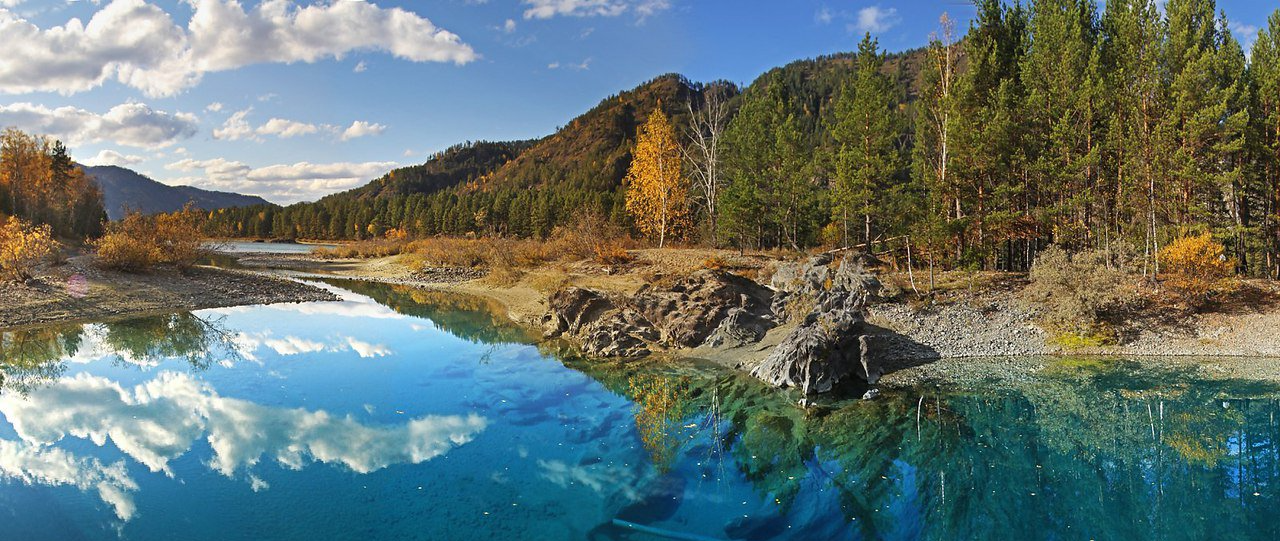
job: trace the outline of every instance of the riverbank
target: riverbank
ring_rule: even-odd
[[[184,274],[170,268],[160,268],[148,273],[127,273],[98,268],[92,264],[90,256],[71,257],[65,264],[38,269],[33,280],[26,283],[0,282],[0,331],[45,324],[124,318],[157,313],[243,305],[337,300],[331,292],[292,280],[250,272],[196,266]]]
[[[1122,326],[1118,344],[1098,346],[1075,346],[1056,343],[1055,337],[1037,324],[1037,308],[1021,299],[1022,278],[1009,276],[936,295],[930,302],[900,300],[911,296],[898,294],[891,300],[869,303],[866,320],[879,329],[878,338],[888,342],[897,368],[939,359],[1059,355],[1195,357],[1280,357],[1280,285],[1264,282],[1247,282],[1242,293],[1203,313],[1171,313],[1157,308],[1137,313]],[[496,276],[472,269],[441,268],[413,271],[396,256],[366,259],[324,259],[306,255],[242,256],[241,263],[251,267],[291,269],[298,276],[325,276],[376,281],[486,297],[502,303],[512,321],[540,329],[550,295],[571,285],[621,297],[630,297],[646,284],[664,283],[699,270],[711,259],[728,270],[765,283],[780,257],[721,250],[667,249],[632,251],[637,260],[623,267],[583,262],[546,265]],[[784,324],[769,330],[761,342],[738,348],[689,348],[665,352],[678,356],[693,356],[736,367],[750,366],[762,359],[795,325]]]

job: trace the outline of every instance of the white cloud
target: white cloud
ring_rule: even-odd
[[[1231,21],[1229,24],[1229,29],[1234,37],[1241,45],[1247,56],[1251,54],[1251,50],[1258,36],[1259,31],[1259,27],[1249,24],[1236,21]]]
[[[95,458],[80,458],[60,449],[7,440],[0,440],[0,479],[15,479],[27,485],[72,486],[84,491],[97,490],[99,497],[113,508],[118,518],[128,521],[137,510],[130,493],[139,489],[137,483],[129,476],[123,460],[106,466]]]
[[[22,441],[0,440],[0,476],[16,478],[30,484],[73,485],[85,490],[97,488],[103,500],[112,504],[121,520],[129,520],[134,509],[127,492],[138,490],[121,461],[106,467],[94,459],[80,459],[51,446],[71,436],[103,446],[108,442],[151,471],[173,476],[169,462],[188,453],[196,440],[205,439],[213,452],[207,467],[230,478],[242,476],[256,489],[268,488],[254,481],[252,470],[264,457],[291,469],[300,469],[313,462],[342,465],[357,473],[369,473],[396,464],[416,464],[428,461],[468,442],[487,427],[487,420],[478,416],[423,416],[397,426],[369,426],[348,415],[336,415],[323,411],[273,407],[219,395],[213,388],[186,374],[167,372],[130,389],[106,378],[84,374],[60,379],[25,396],[0,395],[0,411]]]
[[[824,5],[815,14],[815,21],[819,24],[829,24],[833,21],[837,14]]]
[[[327,194],[356,187],[385,173],[390,169],[399,165],[395,162],[343,162],[319,164],[307,162],[272,165],[255,169],[241,162],[219,158],[206,160],[183,159],[165,166],[168,170],[200,175],[169,179],[167,183],[190,185],[210,189],[260,195],[275,202],[288,203],[316,199]]]
[[[219,112],[223,110],[224,105],[220,102],[212,102],[204,109],[208,112]]]
[[[629,12],[633,13],[641,20],[670,8],[670,0],[522,0],[528,7],[523,14],[524,19],[547,19],[559,16],[590,17],[600,16],[605,17],[614,17]]]
[[[578,71],[584,71],[589,69],[592,58],[589,57],[578,63],[563,64],[559,62],[553,62],[548,64],[548,68],[553,70],[563,68]]]
[[[514,32],[517,28],[517,23],[512,19],[506,19],[502,27],[503,32],[510,34]]]
[[[252,112],[252,108],[248,108],[234,113],[225,121],[221,128],[215,129],[213,133],[214,138],[219,139],[228,140],[251,139],[255,137],[255,131],[245,118]]]
[[[96,166],[110,165],[121,166],[126,166],[136,164],[145,160],[145,158],[135,155],[125,155],[113,150],[104,149],[94,156],[88,159],[82,161],[85,165]]]
[[[256,133],[263,135],[273,135],[282,138],[290,138],[298,136],[316,133],[320,129],[312,124],[277,118],[272,118],[264,124],[256,129]]]
[[[896,8],[890,8],[886,9],[877,5],[864,8],[858,11],[856,21],[851,27],[859,32],[882,33],[897,25],[901,21]]]
[[[0,126],[13,126],[30,132],[44,134],[60,139],[73,146],[89,143],[108,142],[121,145],[145,148],[158,148],[168,146],[192,136],[197,132],[198,119],[190,113],[170,113],[153,109],[143,103],[126,103],[115,106],[102,115],[83,109],[68,106],[51,109],[41,105],[21,102],[8,105],[0,105]]]
[[[378,135],[385,131],[386,127],[385,125],[363,121],[355,121],[341,133],[340,138],[343,141],[371,135]]]
[[[368,67],[364,61],[359,61],[353,68],[353,73],[362,73],[367,71]]]
[[[236,0],[188,0],[195,10],[186,29],[180,27],[165,10],[144,0],[113,0],[91,17],[87,23],[75,18],[60,26],[41,28],[11,11],[0,8],[0,35],[5,36],[5,56],[0,61],[0,93],[51,91],[70,94],[95,88],[111,78],[153,96],[170,96],[198,83],[204,74],[264,63],[316,62],[328,58],[339,58],[353,51],[381,51],[412,62],[450,62],[461,65],[479,58],[457,35],[437,27],[427,19],[399,8],[384,9],[363,1],[347,1],[299,6],[287,0],[265,0],[248,11]]]

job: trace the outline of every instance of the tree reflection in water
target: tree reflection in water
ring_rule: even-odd
[[[95,355],[111,355],[119,364],[153,366],[166,359],[184,359],[193,371],[205,370],[216,362],[233,362],[242,358],[239,347],[235,340],[236,333],[226,327],[221,318],[208,318],[184,312],[87,325],[66,325],[0,332],[0,392],[16,392],[24,394],[65,374],[67,361],[81,353],[92,338]]]
[[[1276,422],[1280,387],[1273,383],[1215,377],[1198,367],[1168,368],[1155,362],[1057,360],[1025,381],[992,382],[965,389],[938,387],[890,390],[877,401],[847,401],[811,412],[795,408],[788,397],[746,378],[711,370],[696,378],[662,369],[650,370],[644,385],[624,384],[647,370],[636,364],[568,362],[635,401],[640,435],[658,465],[707,462],[706,448],[721,445],[731,453],[733,473],[749,482],[762,500],[776,502],[777,519],[800,528],[829,509],[842,517],[839,538],[984,538],[996,532],[1007,538],[1077,537],[1146,539],[1211,538],[1224,531],[1241,532],[1241,538],[1280,538],[1280,493],[1280,426]]]

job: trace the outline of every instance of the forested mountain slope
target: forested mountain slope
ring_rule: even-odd
[[[638,127],[659,104],[681,132],[688,129],[690,98],[697,102],[707,87],[670,73],[608,98],[545,138],[531,141],[464,143],[440,153],[424,164],[397,169],[363,187],[325,197],[314,203],[301,203],[281,209],[268,206],[222,211],[207,225],[211,234],[293,238],[360,239],[383,234],[393,228],[415,235],[485,233],[543,236],[581,211],[597,212],[624,226],[627,222],[619,189],[630,161]],[[813,139],[822,139],[824,121],[854,56],[847,53],[794,62],[762,75],[747,91],[778,82],[792,96],[791,107],[805,119]],[[885,72],[913,87],[917,85],[923,49],[890,56]],[[732,111],[740,93],[735,85],[726,85]]]
[[[204,210],[270,204],[261,197],[228,192],[206,190],[189,186],[171,186],[156,181],[129,169],[116,166],[90,166],[82,168],[88,176],[96,181],[102,192],[105,208],[109,219],[116,220],[123,218],[127,211],[134,210],[147,214],[178,211],[189,202]]]

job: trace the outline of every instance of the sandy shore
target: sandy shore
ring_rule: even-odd
[[[66,264],[39,269],[35,280],[28,283],[0,283],[0,329],[5,330],[51,323],[114,319],[157,313],[252,304],[337,300],[332,293],[296,281],[250,272],[197,267],[184,274],[168,268],[137,274],[111,271],[94,267],[87,255],[70,258]]]

